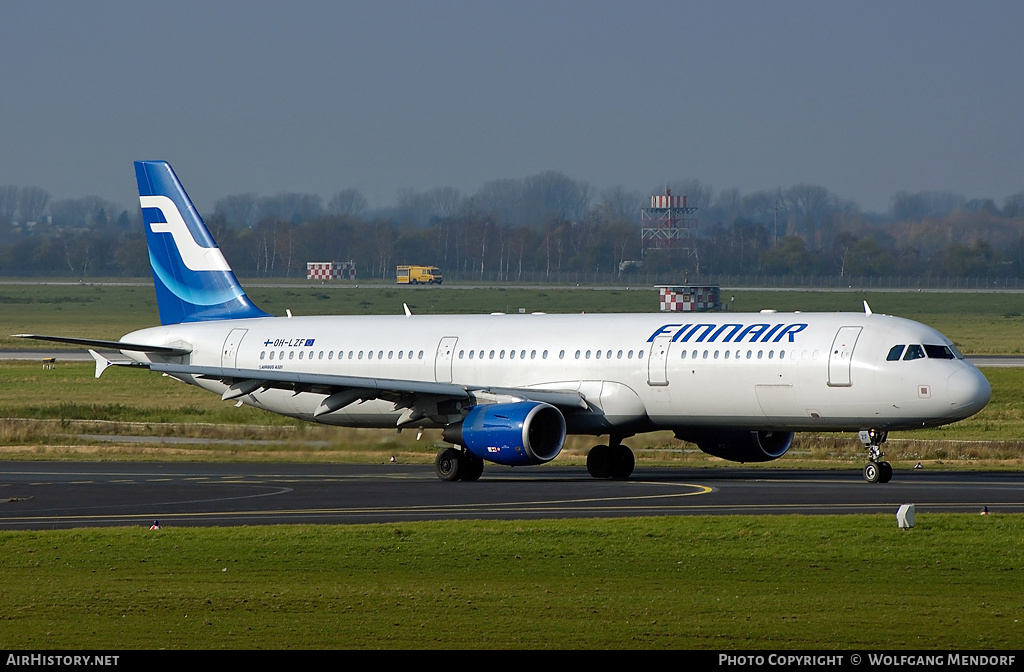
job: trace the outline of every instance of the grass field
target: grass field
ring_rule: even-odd
[[[894,516],[683,517],[603,520],[420,523],[355,526],[291,526],[147,530],[136,528],[0,533],[0,649],[240,649],[431,648],[672,649],[973,650],[1018,649],[1024,644],[1024,612],[1019,561],[1024,555],[1024,516],[921,514],[914,530],[898,530]]]

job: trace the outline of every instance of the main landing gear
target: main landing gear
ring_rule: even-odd
[[[635,459],[633,453],[627,446],[621,445],[620,441],[612,436],[611,445],[597,445],[590,450],[587,456],[587,468],[590,475],[595,478],[623,480],[628,478],[633,472],[635,465]]]
[[[864,479],[870,483],[887,483],[892,480],[893,472],[891,464],[881,459],[886,454],[879,448],[887,439],[887,432],[870,429],[859,431],[859,438],[868,451],[868,462],[865,466],[863,472]]]
[[[437,477],[444,481],[476,481],[481,477],[484,466],[484,461],[467,450],[456,448],[445,448],[439,451],[435,459],[435,469]]]

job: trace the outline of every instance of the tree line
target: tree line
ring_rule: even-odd
[[[306,261],[355,261],[360,277],[391,278],[396,264],[439,265],[450,277],[516,280],[557,276],[566,272],[611,273],[623,278],[638,272],[712,276],[745,274],[871,276],[1024,277],[1024,190],[999,204],[990,199],[971,199],[949,192],[896,193],[886,213],[869,213],[818,185],[800,185],[742,195],[736,188],[718,191],[695,180],[676,181],[651,190],[663,194],[666,186],[699,210],[692,238],[661,249],[641,241],[641,209],[650,204],[650,195],[620,187],[599,190],[552,170],[523,178],[493,180],[468,196],[451,187],[400,191],[393,207],[373,210],[358,189],[341,189],[326,201],[313,194],[285,193],[265,197],[250,193],[222,197],[204,219],[237,274],[247,277],[305,277]],[[0,276],[137,277],[149,274],[139,209],[125,210],[98,197],[51,201],[48,192],[38,187],[0,186]]]

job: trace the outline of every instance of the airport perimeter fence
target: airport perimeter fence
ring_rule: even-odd
[[[964,290],[1024,290],[1024,279],[1014,277],[866,276],[781,275],[765,274],[737,275],[690,275],[675,273],[654,273],[574,272],[548,273],[541,271],[525,271],[521,273],[463,273],[445,270],[445,280],[472,283],[527,285],[539,284],[572,285],[612,285],[632,287],[649,287],[657,285],[717,285],[730,288],[773,288],[910,290],[921,289]]]

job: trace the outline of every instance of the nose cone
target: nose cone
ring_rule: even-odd
[[[949,376],[947,383],[948,397],[952,410],[958,418],[963,419],[975,414],[984,408],[991,396],[991,387],[984,375],[977,369],[973,367],[963,367]]]

